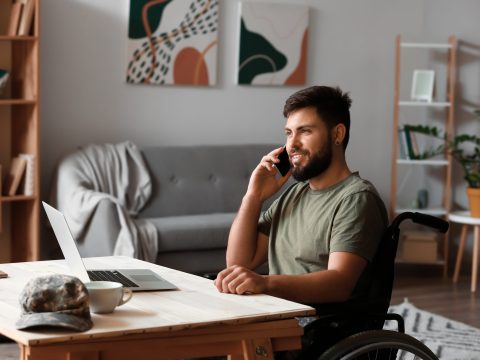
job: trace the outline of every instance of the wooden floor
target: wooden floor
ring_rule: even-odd
[[[438,275],[425,277],[419,274],[417,275],[399,276],[397,275],[393,290],[391,304],[393,305],[401,303],[406,297],[414,305],[422,310],[426,310],[475,327],[480,328],[480,289],[473,295],[470,290],[470,277],[465,276],[460,278],[458,284],[453,284],[451,278],[444,278]]]

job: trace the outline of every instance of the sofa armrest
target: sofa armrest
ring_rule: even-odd
[[[79,251],[82,257],[105,256],[113,255],[114,247],[120,231],[120,223],[116,206],[110,199],[102,199],[99,203],[88,224],[83,237],[77,243]]]

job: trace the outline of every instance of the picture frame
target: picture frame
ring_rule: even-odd
[[[413,75],[412,85],[411,92],[411,100],[416,101],[431,102],[433,97],[434,80],[435,74],[434,70],[414,70]]]
[[[238,28],[237,65],[235,71],[235,80],[237,85],[260,86],[297,86],[306,84],[307,74],[308,46],[309,12],[309,6],[304,4],[288,3],[280,3],[271,0],[262,2],[244,1],[239,1],[238,22]]]
[[[169,85],[184,86],[214,86],[217,82],[217,56],[218,42],[219,0],[170,0],[166,1],[130,0],[130,7],[128,33],[128,46],[126,74],[126,83],[133,84]]]

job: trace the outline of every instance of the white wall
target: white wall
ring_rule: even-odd
[[[41,113],[42,181],[45,197],[54,165],[60,157],[79,146],[93,142],[117,142],[129,139],[140,145],[250,143],[283,141],[283,124],[282,109],[284,101],[298,87],[241,87],[234,84],[238,0],[220,0],[219,52],[218,57],[219,69],[217,86],[211,88],[146,86],[125,84],[125,71],[129,0],[42,0],[41,35]],[[351,168],[372,181],[387,202],[389,193],[393,102],[394,60],[394,43],[396,34],[400,33],[406,41],[446,42],[449,35],[454,34],[461,40],[475,46],[460,47],[457,115],[460,123],[469,121],[472,104],[480,107],[480,20],[480,0],[303,0],[310,8],[308,84],[338,85],[353,97],[352,116],[352,133],[348,153]],[[466,125],[469,130],[479,132],[479,128]],[[458,192],[459,201],[464,202],[463,193]]]

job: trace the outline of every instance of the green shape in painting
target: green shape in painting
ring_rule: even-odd
[[[259,74],[276,72],[279,71],[285,67],[287,63],[287,57],[276,49],[267,39],[260,34],[248,30],[245,25],[243,18],[241,20],[241,24],[239,68],[238,80],[239,84],[251,84],[252,80]]]
[[[132,39],[136,39],[143,38],[147,36],[142,19],[142,10],[145,5],[151,1],[149,0],[130,0],[130,8],[129,27],[128,36]],[[165,0],[164,2],[156,4],[152,6],[148,9],[147,16],[149,25],[152,33],[156,30],[160,23],[165,7],[173,0]]]

